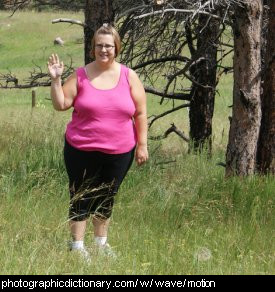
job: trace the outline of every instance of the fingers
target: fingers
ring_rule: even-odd
[[[138,160],[136,161],[138,166],[140,166],[145,163],[145,160],[140,159],[136,159]]]
[[[55,59],[57,64],[60,64],[59,58],[57,54],[55,54]]]
[[[51,57],[53,64],[58,64],[59,62],[59,58],[57,54],[52,54]]]
[[[65,65],[61,65],[64,63],[62,61],[61,64],[59,58],[57,54],[52,54],[49,58],[49,62],[47,62],[51,65],[52,65],[56,64],[62,67],[63,66]]]
[[[51,64],[48,62],[47,63],[47,67],[49,71],[51,67]]]
[[[147,146],[141,145],[137,145],[136,151],[135,154],[135,159],[138,166],[139,166],[145,163],[148,159],[149,158]]]
[[[49,58],[48,62],[47,63],[48,70],[51,77],[53,79],[59,78],[63,73],[64,69],[64,63],[61,61],[60,60],[57,54],[52,54]]]
[[[145,155],[143,156],[136,155],[136,162],[138,166],[140,166],[145,163],[148,159],[148,156]]]
[[[49,58],[49,63],[48,61],[49,65],[53,65],[55,62],[54,58],[54,54],[52,54]]]
[[[138,166],[139,166],[143,165],[146,161],[147,160],[141,159],[137,159],[137,161],[136,161]]]

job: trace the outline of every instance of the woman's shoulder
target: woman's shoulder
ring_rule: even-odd
[[[77,67],[74,72],[77,74],[75,75],[83,75],[85,72],[85,66],[81,66],[83,67]]]
[[[128,68],[128,75],[129,81],[130,83],[134,83],[137,79],[139,79],[138,75],[132,68]]]
[[[118,63],[119,67],[120,65],[122,69],[123,68],[125,71],[130,71],[128,72],[133,71],[132,69],[125,64],[121,63]]]
[[[124,72],[126,73],[128,79],[129,78],[130,78],[134,75],[138,76],[137,75],[136,72],[131,68],[124,64],[120,63],[118,63],[121,67]]]

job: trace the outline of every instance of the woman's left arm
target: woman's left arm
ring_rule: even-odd
[[[147,125],[147,115],[146,96],[144,88],[138,76],[133,70],[129,69],[129,82],[131,90],[131,94],[136,107],[136,111],[134,117],[137,134],[137,145],[135,157],[137,164],[141,165],[148,160],[147,137],[148,126]]]

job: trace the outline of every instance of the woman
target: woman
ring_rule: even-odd
[[[49,58],[48,67],[51,78],[51,95],[54,108],[59,111],[63,111],[73,107],[72,120],[67,126],[65,137],[64,158],[69,180],[71,201],[69,213],[72,240],[70,249],[79,251],[87,257],[87,252],[83,244],[87,220],[92,213],[94,230],[94,240],[100,249],[109,253],[111,249],[107,242],[107,233],[115,195],[119,187],[131,165],[134,157],[138,165],[142,165],[148,159],[147,140],[147,126],[146,97],[143,85],[134,71],[119,63],[115,59],[119,53],[121,45],[119,36],[116,30],[110,25],[103,25],[96,32],[92,40],[92,47],[91,54],[95,60],[84,67],[77,69],[61,87],[61,76],[65,67],[55,53]]]

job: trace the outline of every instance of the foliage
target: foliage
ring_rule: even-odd
[[[76,0],[72,1],[68,0],[22,0],[18,1],[16,0],[12,1],[8,0],[3,0],[0,9],[9,9],[13,10],[22,9],[34,9],[38,11],[53,10],[53,9],[69,11],[78,11],[84,9],[84,1],[80,0]]]

